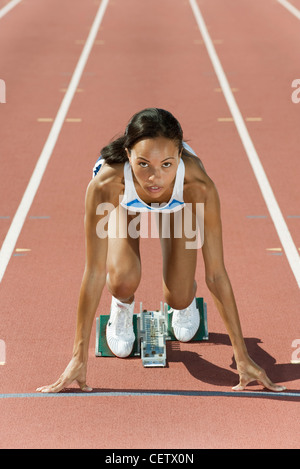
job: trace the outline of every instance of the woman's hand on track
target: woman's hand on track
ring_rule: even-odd
[[[274,384],[268,377],[265,371],[257,365],[249,358],[249,361],[238,364],[237,368],[239,373],[240,380],[238,385],[232,388],[235,391],[240,391],[244,390],[247,385],[252,382],[256,381],[263,386],[268,389],[275,392],[281,392],[287,389],[283,386]]]
[[[56,382],[50,385],[40,387],[36,389],[36,391],[46,393],[58,393],[66,387],[70,385],[73,381],[77,381],[78,384],[82,391],[87,392],[91,392],[92,390],[86,383],[86,377],[87,365],[77,359],[78,358],[73,357],[68,365],[65,370],[60,377]]]

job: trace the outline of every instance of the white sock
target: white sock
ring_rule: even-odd
[[[133,302],[129,304],[130,303],[124,303],[119,300],[113,296],[112,297],[112,309],[115,306],[122,306],[127,308],[130,307],[132,312],[133,312],[135,302],[133,299]]]
[[[188,309],[186,308],[191,307],[192,309],[196,309],[197,307],[196,302],[196,298],[194,298],[191,304],[185,308],[183,309]],[[179,311],[181,310],[176,310],[173,308],[174,311]]]

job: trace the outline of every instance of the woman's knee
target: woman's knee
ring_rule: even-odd
[[[188,287],[179,287],[172,289],[164,288],[164,297],[166,302],[171,308],[180,310],[188,307],[192,302],[195,296],[197,286],[195,281],[192,286]]]
[[[121,300],[129,298],[133,296],[140,282],[141,276],[140,271],[126,271],[118,269],[110,270],[107,275],[107,286],[111,294],[115,297]]]

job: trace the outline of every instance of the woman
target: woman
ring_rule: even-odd
[[[173,309],[173,327],[176,338],[184,342],[189,341],[197,332],[199,325],[199,315],[195,300],[196,289],[195,274],[198,247],[186,248],[190,238],[182,228],[180,237],[176,233],[184,221],[180,211],[187,205],[191,209],[194,226],[197,219],[197,205],[204,204],[204,242],[202,248],[205,267],[206,282],[227,329],[232,345],[240,380],[234,390],[242,390],[251,382],[256,380],[272,391],[281,391],[286,388],[273,384],[264,371],[252,361],[247,352],[242,333],[233,291],[223,261],[222,236],[219,199],[215,185],[206,173],[200,160],[183,140],[183,133],[179,123],[171,113],[162,109],[150,108],[135,114],[127,126],[125,134],[102,149],[100,157],[94,168],[94,176],[87,188],[86,197],[85,231],[86,235],[86,263],[79,297],[76,331],[72,359],[56,383],[36,389],[42,392],[58,392],[76,380],[83,392],[92,390],[86,383],[88,347],[93,322],[105,282],[112,296],[111,314],[106,331],[108,345],[115,355],[123,358],[130,355],[135,338],[132,323],[134,304],[134,295],[141,278],[141,266],[139,248],[139,236],[130,232],[129,225],[137,226],[141,211],[156,211],[161,219],[169,215],[169,236],[163,236],[161,223],[159,229],[163,260],[163,288],[165,300]],[[109,208],[114,208],[108,221],[108,233],[104,229]],[[119,233],[113,236],[109,233]]]

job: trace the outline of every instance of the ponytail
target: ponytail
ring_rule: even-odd
[[[123,163],[127,161],[128,160],[125,148],[125,142],[126,138],[124,134],[123,136],[119,137],[115,140],[114,140],[106,146],[101,149],[101,158],[104,158],[105,160],[108,164],[119,163]]]

